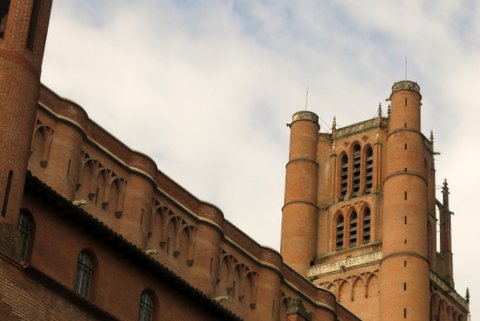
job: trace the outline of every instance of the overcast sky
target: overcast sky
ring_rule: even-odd
[[[59,94],[81,104],[91,118],[132,148],[151,156],[161,170],[201,199],[217,205],[228,219],[261,244],[279,249],[285,170],[288,154],[289,129],[285,126],[294,112],[305,108],[305,91],[309,89],[308,108],[319,115],[323,132],[329,131],[334,115],[339,127],[374,117],[380,102],[385,106],[394,81],[405,79],[405,57],[408,57],[407,78],[419,82],[423,98],[423,132],[427,135],[434,130],[436,155],[437,186],[447,177],[451,190],[450,207],[455,213],[453,224],[454,267],[457,291],[464,296],[467,285],[471,291],[471,311],[474,318],[480,318],[480,262],[478,258],[480,211],[473,206],[478,196],[480,145],[479,117],[480,113],[480,4],[472,0],[402,1],[264,0],[254,1],[216,0],[55,0],[53,8],[42,79],[43,83]]]

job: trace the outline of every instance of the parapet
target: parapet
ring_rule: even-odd
[[[293,114],[292,119],[292,123],[293,123],[300,120],[308,120],[313,122],[316,124],[318,124],[318,116],[314,113],[310,111],[300,111]]]
[[[395,82],[392,87],[392,94],[398,91],[404,90],[408,90],[413,91],[420,95],[421,97],[420,90],[420,86],[415,82],[408,80],[404,80],[396,82]]]

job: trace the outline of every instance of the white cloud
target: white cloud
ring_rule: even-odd
[[[476,164],[480,136],[477,125],[480,114],[477,88],[480,57],[480,7],[473,1],[321,1],[254,1],[250,2],[222,1],[137,1],[133,4],[127,1],[106,2],[104,6],[86,6],[84,1],[55,1],[42,81],[56,92],[81,104],[95,121],[133,148],[152,156],[161,170],[199,197],[220,206],[227,218],[259,242],[278,249],[285,166],[288,155],[288,130],[285,126],[294,112],[304,107],[305,91],[309,88],[308,108],[316,112],[328,125],[336,114],[339,127],[371,117],[376,113],[378,103],[389,97],[391,83],[404,77],[404,58],[408,56],[408,76],[421,84],[423,96],[423,128],[426,136],[432,128],[436,136],[435,147],[443,154],[437,157],[437,185],[445,177],[449,178],[452,199],[456,283],[460,294],[470,285],[473,297],[480,292],[480,279],[475,273],[480,267],[478,262],[469,262],[471,245],[480,243],[480,236],[472,230],[480,221],[472,206],[477,181]],[[472,303],[472,315],[480,315],[480,307]]]

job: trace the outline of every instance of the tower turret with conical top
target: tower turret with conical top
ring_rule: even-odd
[[[383,256],[381,264],[380,287],[380,320],[411,320],[418,321],[429,319],[429,299],[430,295],[427,222],[428,208],[428,186],[425,162],[425,139],[421,132],[421,96],[418,84],[411,81],[405,80],[394,83],[390,97],[391,103],[391,114],[389,123],[385,164],[384,190],[383,237]]]
[[[31,139],[36,115],[37,103],[39,95],[41,67],[51,8],[52,0],[2,0],[0,7],[0,116],[2,123],[0,130],[0,223],[16,221],[16,215],[19,210],[30,150]]]

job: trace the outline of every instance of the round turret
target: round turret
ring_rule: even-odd
[[[385,161],[385,177],[383,181],[384,208],[383,213],[383,257],[381,265],[380,291],[381,295],[380,306],[380,320],[401,320],[405,319],[419,321],[428,319],[429,313],[429,273],[427,225],[428,203],[427,174],[425,168],[425,146],[424,137],[420,131],[421,98],[419,85],[414,82],[405,80],[396,83],[392,86],[391,103],[391,111],[387,139]]]
[[[289,160],[286,169],[285,203],[283,208],[281,253],[285,262],[301,274],[305,275],[316,252],[317,205],[318,169],[317,156],[317,148],[319,127],[317,115],[309,111],[299,111],[292,116]]]
[[[20,209],[20,204],[30,151],[30,147],[36,114],[40,87],[40,72],[51,7],[51,0],[40,1],[36,0],[3,0],[0,9],[0,115],[2,122],[0,130],[0,194],[0,200],[1,218],[11,222],[16,222],[16,216]]]

